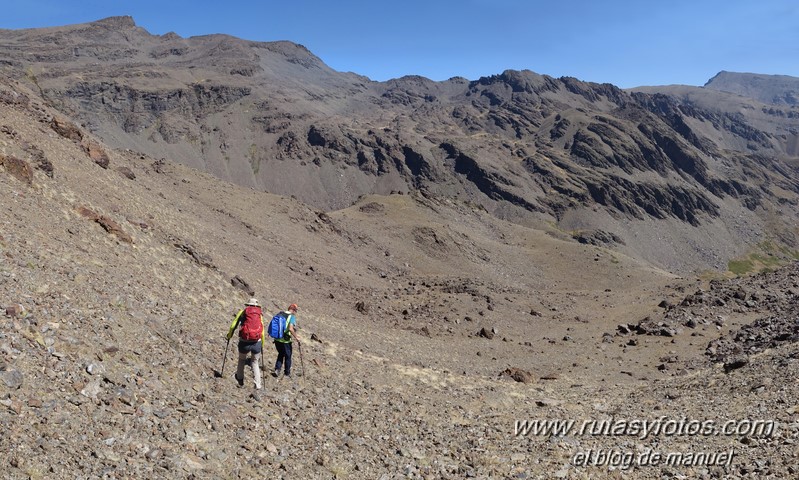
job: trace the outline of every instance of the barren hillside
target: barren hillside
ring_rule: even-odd
[[[0,342],[0,473],[10,479],[49,478],[335,478],[789,478],[796,475],[798,332],[796,265],[776,269],[796,253],[771,233],[795,233],[791,171],[747,166],[763,183],[758,193],[712,197],[718,218],[703,210],[695,225],[670,213],[640,215],[618,195],[624,190],[606,192],[612,209],[594,202],[566,207],[557,194],[538,192],[561,217],[525,217],[507,203],[513,188],[499,180],[499,162],[491,167],[451,139],[440,152],[443,165],[460,165],[452,177],[419,163],[415,174],[386,173],[383,178],[439,178],[439,182],[363,194],[333,209],[230,182],[184,165],[176,150],[122,147],[92,128],[52,90],[13,75],[0,77]],[[225,335],[232,316],[252,294],[271,312],[298,302],[302,353],[295,350],[294,380],[267,378],[264,390],[255,391],[249,370],[243,388],[233,379],[235,340],[226,351]],[[729,280],[718,274],[680,276],[656,265],[691,265],[699,251],[726,264],[713,241],[740,233],[742,246],[760,242],[761,254],[745,258],[751,266],[776,270]],[[616,421],[613,431],[567,430],[536,433],[517,422],[561,419],[585,425]],[[700,198],[699,179],[670,171],[665,177],[685,180],[683,191],[651,173],[642,174],[680,198]],[[110,27],[131,42],[134,26],[107,22],[83,28],[105,40]],[[578,166],[552,161],[553,191],[578,179],[567,170]],[[710,431],[635,430],[619,422],[700,426]],[[132,54],[99,44],[74,48],[102,59],[126,58]],[[460,181],[486,187],[482,197],[454,188]],[[6,32],[22,45],[43,32]],[[475,149],[495,142],[477,131],[470,138]],[[187,41],[167,34],[177,53]],[[711,186],[727,156],[705,178]],[[579,85],[568,80],[538,79],[547,84]],[[660,105],[687,105],[675,95]],[[276,356],[267,345],[267,371]],[[504,201],[491,189],[505,184]],[[53,42],[52,59],[66,51]],[[426,88],[449,88],[406,78]],[[678,456],[655,462],[652,453]],[[711,120],[692,116],[696,128]],[[762,200],[749,210],[746,197]],[[584,163],[581,172],[602,171]]]
[[[554,78],[528,71],[509,71],[475,80],[455,78],[440,83],[413,76],[378,83],[354,74],[333,71],[304,47],[288,42],[253,42],[222,35],[182,38],[175,34],[151,35],[128,17],[114,17],[82,25],[0,32],[0,64],[3,72],[41,94],[45,101],[115,148],[127,149],[197,168],[233,183],[295,198],[325,212],[350,207],[361,195],[400,192],[480,205],[496,217],[540,229],[551,224],[668,271],[687,274],[698,269],[726,270],[729,260],[759,250],[758,245],[767,240],[796,250],[797,138],[799,115],[795,105],[776,106],[707,88],[694,90],[689,96],[665,95],[661,89],[630,91],[570,78]]]

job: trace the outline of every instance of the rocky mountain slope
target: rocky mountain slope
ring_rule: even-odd
[[[223,478],[259,475],[271,478],[789,478],[796,475],[797,415],[796,266],[737,279],[677,276],[636,255],[628,255],[613,229],[564,231],[561,223],[532,222],[472,196],[443,194],[426,184],[389,195],[369,194],[336,211],[224,181],[165,157],[109,143],[68,113],[63,103],[27,78],[0,76],[0,421],[3,478]],[[235,311],[254,293],[272,311],[298,302],[302,354],[295,352],[294,380],[268,378],[264,390],[254,391],[248,371],[244,388],[232,378],[235,344],[226,350],[224,335]],[[698,227],[676,219],[618,219],[595,204],[584,212],[638,226],[640,236],[674,235],[663,229],[670,224],[694,241],[700,228],[710,243],[717,234],[703,217]],[[519,421],[574,420],[578,426],[614,421],[623,428],[535,433]],[[695,426],[712,429],[706,434],[624,427],[623,421]],[[772,256],[751,259],[771,268],[794,252],[772,245]],[[788,201],[761,222],[778,224],[793,213]],[[727,197],[719,218],[741,200]],[[653,460],[653,454],[676,454],[670,462]],[[765,213],[761,204],[740,225]],[[123,36],[130,25],[108,21]],[[108,34],[102,23],[84,28]],[[683,253],[675,245],[663,258]],[[688,107],[676,95],[665,100]]]
[[[653,478],[782,478],[793,473],[796,436],[795,333],[796,270],[728,283],[706,284],[680,279],[600,246],[579,243],[557,230],[539,231],[500,220],[472,203],[415,195],[371,196],[337,213],[316,211],[295,200],[239,187],[168,161],[110,147],[51,108],[24,84],[7,78],[0,83],[0,194],[0,307],[0,416],[3,477],[214,478],[270,474],[272,478]],[[232,314],[253,292],[272,310],[298,301],[303,355],[295,355],[295,381],[267,379],[266,389],[239,388],[231,376],[234,360],[223,339]],[[778,422],[776,430],[708,436],[652,434],[531,433],[516,421],[559,419],[585,422],[618,419],[656,421],[661,418],[719,422],[754,419]],[[655,464],[644,454],[653,450],[686,454],[734,452],[732,462]],[[787,333],[757,333],[745,324],[777,313],[787,318]],[[602,464],[598,451],[619,453],[620,463]],[[635,456],[639,465],[623,464],[625,456]],[[750,339],[766,338],[754,351]]]
[[[707,82],[704,87],[709,89],[732,93],[757,100],[761,103],[786,106],[796,106],[799,102],[799,78],[782,75],[765,75],[749,73],[739,73],[722,71]]]
[[[500,218],[539,228],[549,223],[676,273],[705,268],[725,270],[729,259],[748,252],[765,239],[795,248],[797,130],[799,125],[796,106],[775,107],[705,88],[686,96],[665,95],[658,91],[628,92],[571,78],[557,79],[527,71],[510,71],[472,81],[458,77],[439,83],[415,76],[377,83],[354,74],[333,71],[304,47],[287,42],[256,43],[219,34],[184,39],[174,34],[151,35],[126,16],[86,24],[33,30],[0,31],[2,72],[38,91],[49,104],[75,119],[108,144],[185,164],[238,184],[294,197],[323,211],[348,207],[363,194],[413,193],[472,202]]]

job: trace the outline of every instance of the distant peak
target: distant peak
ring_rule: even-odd
[[[93,23],[105,26],[117,28],[122,28],[135,27],[136,25],[134,20],[132,16],[112,16],[114,17],[109,17],[99,20]]]
[[[722,70],[708,80],[704,85],[706,87],[719,77],[727,73],[726,71]]]

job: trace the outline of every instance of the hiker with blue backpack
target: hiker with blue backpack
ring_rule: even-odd
[[[299,340],[296,336],[296,313],[299,307],[293,302],[286,311],[280,312],[274,316],[269,325],[269,336],[274,339],[274,343],[278,354],[273,375],[275,377],[279,377],[282,368],[286,377],[291,378],[292,352],[292,340],[296,339],[299,346]]]
[[[255,388],[259,390],[262,388],[262,377],[259,365],[262,353],[262,347],[265,343],[264,324],[261,307],[257,299],[251,298],[236,315],[226,336],[228,343],[236,328],[239,327],[238,358],[238,363],[235,377],[240,387],[244,385],[244,367],[249,358],[254,378]]]

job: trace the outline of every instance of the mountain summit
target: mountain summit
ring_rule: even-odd
[[[799,78],[782,75],[767,75],[748,73],[738,73],[722,71],[712,78],[705,84],[705,88],[732,93],[751,98],[765,104],[771,104],[781,106],[799,106]]]

